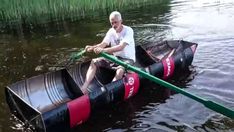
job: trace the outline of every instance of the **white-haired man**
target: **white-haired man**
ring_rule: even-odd
[[[115,11],[110,14],[109,18],[111,26],[112,26],[106,34],[106,35],[101,43],[91,46],[89,45],[85,47],[85,51],[88,52],[96,52],[94,53],[98,54],[101,52],[106,52],[112,54],[118,58],[119,59],[128,63],[132,65],[135,61],[136,60],[135,55],[135,50],[134,33],[132,28],[128,26],[122,24],[122,19],[121,14],[117,11]],[[92,60],[88,70],[86,76],[85,82],[81,88],[82,92],[85,94],[91,91],[88,87],[95,75],[97,67],[102,67],[114,69],[116,70],[116,74],[114,78],[113,77],[113,81],[120,79],[123,77],[125,71],[124,67],[115,64],[109,61],[104,58],[100,57],[101,58],[96,58]]]

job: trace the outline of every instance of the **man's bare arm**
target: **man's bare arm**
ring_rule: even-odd
[[[122,43],[118,45],[111,47],[107,48],[103,48],[99,47],[95,48],[94,51],[97,55],[98,54],[101,52],[106,52],[112,54],[112,53],[120,51],[124,49],[127,44],[128,43],[123,42],[125,43]]]
[[[109,44],[102,42],[101,43],[94,45],[88,45],[85,47],[85,51],[90,52],[94,51],[95,48],[104,48]]]

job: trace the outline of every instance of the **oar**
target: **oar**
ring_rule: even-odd
[[[99,55],[107,59],[124,67],[129,70],[133,71],[137,73],[141,76],[150,80],[165,87],[182,94],[192,99],[201,103],[207,107],[208,108],[212,110],[222,114],[233,119],[234,119],[234,112],[233,110],[226,107],[213,101],[208,100],[193,94],[186,91],[174,85],[160,79],[138,68],[128,64],[120,60],[113,56],[103,52],[102,51]]]
[[[64,64],[66,65],[57,64],[59,65],[48,65],[51,67],[56,67],[65,68],[63,67],[67,68],[72,64],[73,64],[75,60],[78,60],[84,55],[85,51],[82,47],[79,51],[71,54],[69,60]]]
[[[65,65],[66,68],[70,66],[75,60],[79,60],[85,53],[85,52],[84,48],[82,48],[76,53],[72,53],[70,58],[66,64]]]
[[[85,52],[84,48],[81,48],[79,52],[75,53],[72,54],[70,58],[70,60],[77,60],[81,58],[84,54]]]

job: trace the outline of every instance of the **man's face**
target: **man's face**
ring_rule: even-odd
[[[122,23],[122,21],[117,19],[118,18],[113,17],[115,18],[111,18],[110,22],[112,27],[118,32],[121,27]]]

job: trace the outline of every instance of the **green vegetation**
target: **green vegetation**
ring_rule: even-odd
[[[154,3],[159,3],[164,1],[162,0],[1,0],[0,9],[0,27],[4,25],[11,25],[15,23],[25,23],[29,24],[46,23],[50,21],[55,21],[67,19],[76,20],[91,16],[100,15],[104,13],[109,13],[109,11],[114,10],[134,8]]]

